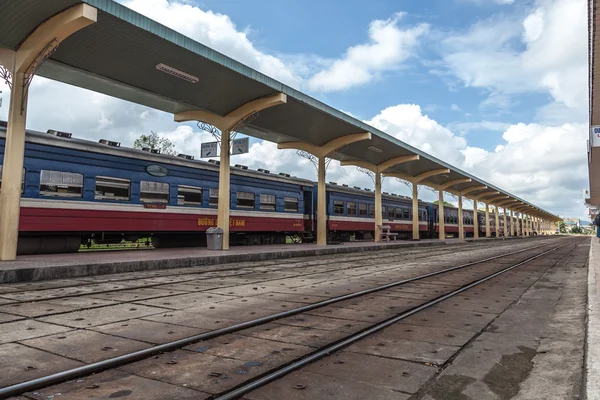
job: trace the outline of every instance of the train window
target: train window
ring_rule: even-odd
[[[219,192],[218,188],[210,188],[209,193],[209,206],[213,207],[217,207],[218,206],[218,202]]]
[[[347,215],[350,216],[355,216],[357,215],[357,211],[356,204],[355,202],[348,202],[347,205]]]
[[[401,211],[403,211],[403,218],[401,219],[408,220],[410,219],[410,213],[409,209],[405,208]]]
[[[78,173],[46,170],[41,170],[40,191],[40,195],[47,196],[74,197],[82,197],[83,191],[83,175]]]
[[[400,208],[396,208],[395,211],[395,218],[398,219],[402,219],[402,209]]]
[[[178,190],[177,205],[189,205],[202,206],[203,199],[202,198],[202,188],[200,187],[191,186],[183,185],[179,185]]]
[[[130,200],[130,191],[131,181],[127,179],[118,178],[102,176],[96,176],[95,200],[119,200],[126,201]]]
[[[238,192],[236,193],[237,201],[237,207],[244,208],[254,208],[255,206],[255,197],[254,193],[248,192]]]
[[[382,206],[382,217],[385,218],[386,218],[386,207],[384,206]]]
[[[422,210],[419,213],[419,220],[422,221],[426,221],[426,212]]]
[[[367,216],[367,204],[361,203],[360,204],[359,202],[358,207],[359,216]]]
[[[289,197],[285,197],[284,200],[284,209],[285,211],[298,212],[299,208],[298,205],[298,200],[297,198]]]
[[[275,195],[260,194],[260,209],[265,210],[269,210],[274,211],[275,209],[276,203],[276,199]]]
[[[23,167],[22,176],[21,193],[24,193],[24,186],[26,171]],[[0,187],[1,189],[2,181],[2,171],[3,167],[4,166],[0,165]]]
[[[334,200],[334,214],[337,215],[343,215],[344,213],[344,201],[338,200]]]
[[[140,181],[140,202],[159,203],[169,203],[169,184],[160,182],[148,181]]]
[[[375,209],[373,204],[369,204],[368,207],[368,215],[370,218],[374,218],[375,216]]]
[[[388,219],[390,220],[394,220],[394,208],[392,207],[388,207]]]

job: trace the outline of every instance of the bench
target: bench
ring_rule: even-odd
[[[382,240],[389,242],[391,237],[394,241],[395,242],[398,235],[397,233],[391,233],[391,226],[387,225],[378,225],[381,237],[381,241]]]

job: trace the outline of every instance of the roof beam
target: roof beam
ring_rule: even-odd
[[[242,121],[251,115],[268,108],[278,105],[283,104],[287,102],[287,95],[283,93],[276,93],[276,94],[256,99],[242,105],[224,116],[220,116],[210,112],[202,110],[195,110],[178,113],[174,115],[175,122],[200,121],[213,125],[223,132],[230,132]]]
[[[396,177],[410,182],[414,184],[417,184],[428,178],[432,176],[450,173],[450,170],[446,168],[431,170],[422,173],[416,176],[412,177],[405,174],[395,172],[384,174],[387,176]]]
[[[371,139],[371,132],[363,132],[361,133],[349,134],[344,136],[338,137],[320,146],[314,145],[304,142],[297,141],[280,143],[278,145],[278,149],[295,149],[305,151],[320,158],[329,156],[332,153],[344,146],[360,141]]]
[[[464,183],[468,183],[472,182],[472,178],[459,178],[461,179],[456,179],[448,182],[442,185],[437,186],[435,189],[444,191],[449,188],[458,184]]]
[[[466,189],[460,192],[461,195],[466,195],[471,192],[478,190],[483,190],[488,188],[488,187],[484,185],[480,185],[478,186],[474,186]]]
[[[406,156],[396,157],[383,162],[383,163],[377,165],[369,163],[365,161],[357,160],[351,160],[341,161],[341,166],[354,166],[364,168],[369,170],[375,173],[382,173],[387,170],[397,165],[408,162],[412,161],[416,161],[420,159],[420,155],[412,155]]]

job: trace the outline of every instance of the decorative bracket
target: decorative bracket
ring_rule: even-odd
[[[11,90],[12,88],[12,72],[7,68],[1,65],[0,66],[0,78],[2,78],[8,86]]]
[[[21,107],[20,112],[22,116],[25,109],[25,105],[27,98],[29,87],[36,73],[43,63],[45,61],[55,52],[59,45],[59,41],[55,38],[54,38],[41,50],[27,69],[23,77],[23,94],[21,100]]]

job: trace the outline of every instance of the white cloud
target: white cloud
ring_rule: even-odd
[[[205,11],[193,5],[175,1],[161,0],[121,0],[122,4],[146,16],[199,42],[247,65],[271,77],[294,87],[299,87],[301,83],[301,78],[278,58],[274,56],[258,50],[248,38],[247,32],[238,30],[229,16],[211,11]]]
[[[452,111],[454,111],[458,112],[462,111],[460,107],[456,104],[451,104],[451,107],[450,107]]]
[[[468,134],[469,132],[474,131],[486,130],[493,131],[502,132],[509,128],[510,124],[509,123],[483,120],[478,122],[456,122],[448,124],[447,127],[452,130],[462,135]]]
[[[466,140],[453,134],[450,130],[440,125],[434,120],[423,114],[420,106],[412,104],[401,104],[384,109],[380,113],[370,120],[365,122],[407,143],[454,165],[460,165],[464,162],[464,157],[458,150],[466,148],[467,144]]]
[[[506,14],[491,17],[472,26],[468,32],[448,37],[443,43],[443,58],[449,72],[461,80],[465,86],[487,88],[496,98],[481,105],[485,107],[511,107],[510,96],[530,92],[549,93],[555,102],[560,103],[573,112],[572,117],[583,123],[580,110],[587,108],[587,37],[586,0],[538,0],[534,8],[525,15]]]
[[[398,21],[403,15],[399,13],[389,20],[376,20],[371,23],[369,29],[369,43],[350,47],[342,58],[332,61],[330,66],[314,75],[308,82],[308,88],[314,91],[329,92],[342,90],[362,85],[374,79],[382,72],[397,69],[401,63],[413,55],[419,39],[428,29],[427,24],[420,24],[403,30],[397,26]]]

